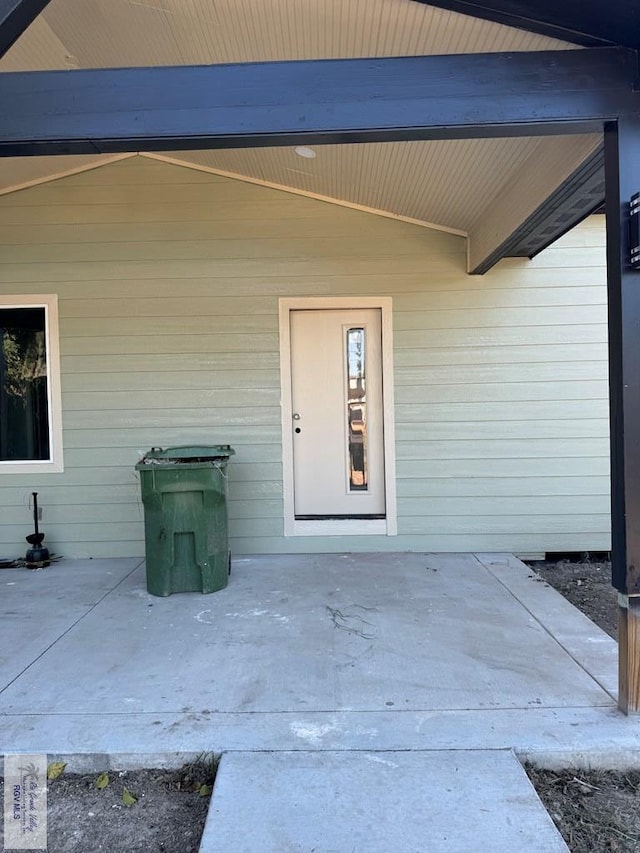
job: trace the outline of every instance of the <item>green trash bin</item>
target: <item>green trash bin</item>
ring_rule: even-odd
[[[140,473],[142,499],[145,512],[146,575],[148,592],[158,596],[167,596],[173,593],[195,591],[211,593],[226,587],[230,568],[230,554],[228,539],[226,498],[227,494],[227,466],[234,449],[227,445],[210,446],[186,446],[166,448],[153,448],[137,463],[136,468]]]

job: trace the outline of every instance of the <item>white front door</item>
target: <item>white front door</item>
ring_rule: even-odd
[[[290,312],[292,398],[292,421],[294,509],[296,519],[385,517],[385,502],[381,322],[381,309],[365,308],[361,309],[294,310]]]

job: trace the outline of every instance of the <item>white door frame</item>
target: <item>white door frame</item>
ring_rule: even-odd
[[[313,536],[366,535],[370,534],[397,535],[395,451],[395,433],[393,376],[392,297],[301,297],[279,299],[280,361],[283,462],[284,536]],[[358,309],[363,308],[380,309],[382,330],[382,368],[385,475],[385,507],[386,517],[382,519],[326,519],[307,521],[296,520],[294,506],[293,444],[292,437],[292,394],[290,312],[295,310]]]

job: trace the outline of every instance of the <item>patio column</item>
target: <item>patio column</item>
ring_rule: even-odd
[[[640,114],[605,124],[605,148],[609,348],[612,537],[612,583],[619,593],[619,683],[618,706],[626,714],[640,713],[640,272],[631,267],[630,252],[629,210],[631,196],[640,191]]]

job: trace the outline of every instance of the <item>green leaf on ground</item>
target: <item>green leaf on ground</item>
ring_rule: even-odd
[[[97,778],[95,782],[95,787],[100,790],[104,789],[108,786],[110,781],[108,774],[109,773],[103,772]]]
[[[50,780],[54,780],[60,777],[63,773],[67,765],[65,762],[53,762],[48,765],[47,772],[47,778]]]
[[[211,794],[212,790],[212,786],[206,784],[202,784],[199,789],[199,794],[203,797],[208,796]]]
[[[122,797],[122,801],[125,806],[130,807],[134,805],[137,801],[137,797],[125,787],[123,791]]]

